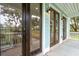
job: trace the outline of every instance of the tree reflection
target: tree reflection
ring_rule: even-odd
[[[0,22],[1,20],[0,25],[0,29],[1,27],[0,32],[1,45],[3,46],[4,45],[9,45],[7,44],[11,45],[16,46],[17,43],[21,43],[21,39],[22,39],[21,35],[22,31],[22,15],[20,14],[21,12],[16,9],[16,10],[8,7],[0,6]]]

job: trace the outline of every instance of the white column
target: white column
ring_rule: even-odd
[[[62,29],[63,31],[62,27],[63,23],[62,25],[62,19],[61,21],[62,15],[60,13],[59,25],[60,29],[59,27],[59,43],[61,44],[63,42],[62,35],[63,32]]]
[[[70,37],[70,19],[71,18],[67,17],[67,39],[71,38]]]

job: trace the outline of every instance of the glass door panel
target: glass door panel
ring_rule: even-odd
[[[52,46],[58,43],[59,39],[59,15],[56,11],[52,9],[52,11],[50,13],[50,46]]]
[[[56,13],[56,24],[55,22],[56,26],[56,43],[58,43],[58,39],[60,38],[58,36],[59,32],[58,34],[59,30],[59,15],[60,14]]]
[[[67,25],[66,27],[67,23],[66,25],[66,19],[67,18],[63,17],[63,40],[66,39],[66,31],[67,33],[66,29]]]
[[[21,24],[22,20],[22,11],[21,4],[0,4],[0,34],[1,48],[1,55],[6,56],[17,56],[22,55],[22,22]]]
[[[31,16],[31,20],[30,24],[31,22],[30,26],[31,30],[30,36],[31,34],[30,47],[30,52],[33,52],[39,49],[40,49],[40,42],[41,38],[40,34],[41,30],[41,23],[40,12],[41,14],[40,9],[40,4],[38,4],[34,3],[35,4],[31,3],[33,4],[30,4],[30,10]]]
[[[50,14],[50,46],[54,45],[54,11],[51,11]]]

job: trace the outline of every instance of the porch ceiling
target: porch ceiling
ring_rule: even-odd
[[[70,17],[79,16],[79,3],[54,3],[54,5],[60,9],[62,11],[68,16]]]

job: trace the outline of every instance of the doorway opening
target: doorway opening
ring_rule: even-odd
[[[50,45],[51,47],[59,42],[59,13],[51,8],[50,11],[51,9],[50,14]]]
[[[63,20],[62,18],[63,24],[63,41],[64,39],[65,41],[67,34],[66,28],[67,30],[67,24],[66,17],[63,16]]]

